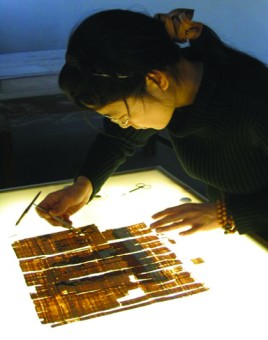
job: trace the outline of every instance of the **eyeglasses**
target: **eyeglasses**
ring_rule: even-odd
[[[110,117],[109,115],[105,115],[105,117],[109,119],[113,122],[120,125],[120,126],[125,127],[129,126],[130,124],[130,113],[128,104],[126,99],[124,97],[123,99],[127,112],[127,118],[124,120],[123,120],[116,118]],[[124,119],[124,116],[123,117]]]
[[[124,127],[128,126],[130,121],[128,118],[124,121],[122,121],[119,119],[114,118],[110,117],[108,118],[113,122],[118,124]]]

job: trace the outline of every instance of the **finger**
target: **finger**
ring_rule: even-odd
[[[64,226],[64,223],[60,223],[62,222],[58,219],[61,219],[65,221],[70,224],[72,224],[72,223],[69,218],[69,215],[66,215],[62,217],[56,216],[52,216],[41,207],[39,206],[37,206],[36,209],[37,213],[43,218],[50,224],[54,226]]]
[[[187,230],[180,232],[179,233],[180,236],[185,236],[194,234],[198,232],[199,230],[196,228],[192,228],[194,227],[190,228]]]
[[[46,210],[47,211],[49,211],[53,206],[53,205],[57,203],[57,198],[55,194],[53,193],[50,194],[41,201],[38,205],[40,207]]]
[[[170,231],[181,228],[185,227],[189,227],[191,229],[188,229],[189,231],[193,229],[194,230],[198,230],[203,227],[202,226],[203,224],[198,220],[190,218],[186,218],[175,221],[173,219],[169,224],[165,225],[164,224],[155,228],[157,232],[161,232]]]
[[[163,218],[162,218],[151,224],[151,228],[158,228],[166,226],[176,222],[177,223],[183,221],[183,217],[181,216],[179,217],[175,215],[168,215]]]
[[[180,213],[181,209],[180,210],[179,206],[174,206],[176,207],[170,207],[164,210],[158,212],[153,215],[152,214],[152,218],[157,219],[168,215],[174,212],[176,208],[176,212]]]
[[[171,223],[167,225],[163,225],[155,227],[151,226],[153,228],[159,233],[166,232],[178,229],[179,228],[184,227],[189,224],[185,224],[185,222],[183,221],[178,221]]]
[[[64,214],[63,217],[64,221],[65,221],[71,225],[74,223],[70,220],[70,216],[72,215],[68,214]]]
[[[158,220],[152,223],[152,226],[153,228],[162,226],[175,222],[179,222],[186,219],[189,220],[189,213],[184,213],[179,211],[181,210],[175,209],[177,210],[171,210],[171,212],[169,213],[167,213],[163,216],[158,216]]]
[[[43,207],[39,205],[38,204],[35,208],[35,209],[37,213],[41,218],[50,219],[51,217],[48,211],[48,210]]]
[[[172,223],[179,222],[183,220],[181,219],[169,217],[166,217],[164,218],[152,223],[151,226],[151,228],[155,228],[154,229],[166,226],[171,224]]]
[[[168,213],[165,211],[160,211],[162,212],[158,212],[151,216],[153,219],[158,219],[167,215]]]
[[[63,216],[69,208],[69,204],[68,200],[64,197],[56,203],[50,208],[49,213],[52,216]]]
[[[67,227],[68,229],[71,225],[72,227],[72,221],[61,216],[51,216],[50,220],[49,218],[46,219],[48,223],[54,226],[58,226],[66,228]],[[67,223],[68,225],[65,224]]]
[[[151,225],[152,228],[157,228],[155,227],[163,226],[170,223],[171,222],[175,221],[173,220],[177,220],[179,219],[174,217],[176,216],[164,214],[156,214],[158,215],[153,218],[157,218],[157,221],[153,222]]]
[[[42,218],[46,220],[46,222],[47,222],[52,225],[55,226],[60,226],[61,224],[50,216],[51,215],[41,216],[40,214],[41,218]]]
[[[156,219],[171,214],[179,216],[180,215],[191,212],[192,211],[196,211],[197,208],[198,210],[198,204],[194,203],[186,203],[176,206],[170,207],[166,209],[156,213],[153,216],[152,214],[152,218]]]
[[[46,219],[47,222],[53,226],[60,227],[64,226],[63,225],[63,224],[56,220],[52,218],[48,219]]]

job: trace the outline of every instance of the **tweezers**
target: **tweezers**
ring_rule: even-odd
[[[16,223],[16,227],[19,224],[22,219],[27,213],[33,205],[39,210],[43,212],[48,213],[48,211],[41,207],[35,204],[35,202],[41,193],[41,190],[35,197],[32,201],[23,212],[22,214]],[[71,230],[77,230],[77,229],[67,222],[61,218],[56,216],[50,215],[52,219],[53,219],[61,223],[63,227],[67,228]]]
[[[53,219],[61,223],[63,227],[67,228],[71,230],[75,230],[77,229],[63,219],[59,217],[51,215],[50,215],[52,219]],[[49,214],[48,211],[41,207],[35,204],[33,204],[37,209],[41,211]]]

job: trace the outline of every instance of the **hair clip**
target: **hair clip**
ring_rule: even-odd
[[[119,74],[115,73],[116,74],[110,74],[98,72],[92,72],[93,75],[106,78],[114,78],[125,79],[131,77],[133,77],[133,74],[127,75],[123,74]],[[78,58],[71,55],[72,54],[66,53],[65,59],[67,64],[74,67],[78,69],[81,69],[81,66]]]
[[[133,77],[133,75],[129,75],[117,74],[110,75],[105,73],[98,73],[94,72],[93,74],[100,77],[113,78],[125,79],[131,77]]]

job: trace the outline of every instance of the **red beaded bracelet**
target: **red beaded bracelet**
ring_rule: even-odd
[[[232,216],[230,215],[228,215],[226,205],[224,201],[218,200],[216,203],[217,215],[218,221],[221,226],[224,230],[224,232],[225,234],[234,233],[236,232],[236,228],[234,220]]]

